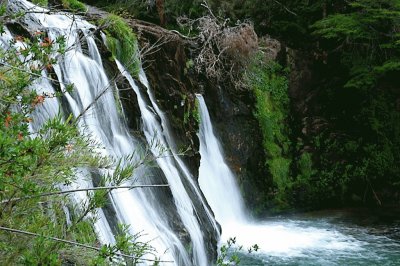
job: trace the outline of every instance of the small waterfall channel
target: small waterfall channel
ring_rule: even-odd
[[[111,243],[115,241],[112,233],[116,221],[129,225],[131,234],[144,234],[139,240],[149,243],[156,251],[158,257],[168,265],[195,265],[204,266],[212,264],[212,244],[210,238],[219,239],[219,230],[215,221],[196,182],[188,169],[176,153],[166,119],[158,107],[142,70],[139,81],[135,81],[118,61],[119,69],[137,95],[146,143],[141,139],[137,139],[130,134],[123,117],[118,111],[120,104],[114,95],[118,90],[116,83],[107,76],[93,33],[95,26],[76,16],[65,14],[49,14],[46,9],[40,8],[24,0],[9,0],[9,8],[15,11],[27,10],[34,11],[24,16],[23,22],[32,32],[38,30],[47,32],[50,39],[55,39],[59,36],[66,36],[68,50],[64,56],[60,57],[53,67],[61,88],[64,89],[63,84],[75,84],[75,89],[70,93],[66,91],[61,100],[54,98],[47,101],[37,110],[33,127],[40,128],[44,121],[55,115],[61,110],[65,115],[72,114],[76,117],[81,117],[79,121],[81,131],[91,135],[92,140],[100,144],[99,153],[116,158],[122,158],[150,146],[150,151],[156,160],[157,168],[142,166],[137,170],[129,183],[150,185],[155,184],[168,184],[169,188],[148,188],[131,190],[119,189],[111,192],[110,200],[114,213],[111,222],[103,211],[98,209],[99,219],[95,225],[100,240],[104,243]],[[94,186],[89,171],[82,169],[77,171],[80,177],[74,186],[79,188]],[[55,92],[47,78],[47,72],[42,72],[43,78],[38,79],[36,90],[40,87],[43,92]],[[7,30],[7,34],[1,37],[4,49],[12,34]],[[76,202],[84,201],[85,193],[75,195]],[[141,82],[147,86],[147,91],[141,91],[136,82]]]
[[[205,101],[201,94],[196,95],[199,104],[200,118],[200,129],[198,135],[200,142],[200,146],[201,162],[199,172],[199,183],[202,190],[215,215],[216,219],[221,225],[224,230],[230,226],[233,221],[235,224],[247,222],[247,218],[243,201],[240,191],[236,183],[234,175],[224,160],[223,151],[214,132],[213,128]]]

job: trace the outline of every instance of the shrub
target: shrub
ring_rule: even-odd
[[[86,12],[87,10],[86,6],[84,4],[77,0],[62,0],[62,4],[64,8],[68,9],[74,12]]]

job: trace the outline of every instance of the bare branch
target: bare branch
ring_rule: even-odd
[[[170,32],[172,32],[178,35],[182,38],[188,40],[195,40],[199,37],[196,36],[194,37],[190,37],[183,34],[176,30],[170,30]]]
[[[244,88],[243,83],[241,81],[242,75],[251,58],[258,50],[258,38],[251,23],[247,22],[240,22],[233,26],[229,26],[229,20],[218,19],[212,12],[209,6],[205,2],[201,5],[206,8],[209,14],[193,20],[186,17],[181,17],[177,20],[179,25],[191,29],[195,28],[199,33],[196,39],[198,44],[197,53],[194,59],[194,69],[199,73],[204,73],[209,78],[219,81],[224,81],[232,83],[232,87],[238,89]]]
[[[156,185],[141,185],[119,186],[106,186],[100,187],[84,188],[68,190],[57,191],[40,194],[17,198],[13,198],[1,201],[0,204],[2,204],[15,201],[24,200],[35,198],[44,197],[49,196],[66,194],[85,191],[107,190],[111,190],[127,188],[127,189],[144,188],[165,187],[169,187],[169,185],[167,184],[160,184]]]
[[[112,85],[111,81],[94,99],[88,106],[86,106],[76,118],[76,120],[79,120],[91,107],[95,105],[101,96],[103,96]]]
[[[201,6],[207,9],[209,13],[212,17],[216,19],[216,17],[213,13],[211,9],[206,1],[203,1],[203,3],[201,3]]]
[[[150,43],[145,43],[142,47],[139,53],[142,62],[143,62],[145,57],[152,54],[157,53],[161,48],[161,47],[167,43],[172,41],[173,40],[173,36],[172,35],[166,36],[167,35],[162,35],[161,37],[157,39],[157,41],[150,45]]]
[[[283,7],[286,11],[295,16],[298,16],[296,13],[290,10],[284,5],[278,1],[277,0],[273,0],[274,2]]]

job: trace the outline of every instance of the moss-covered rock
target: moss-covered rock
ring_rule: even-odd
[[[124,19],[116,15],[110,14],[109,15],[101,19],[99,23],[101,28],[103,28],[107,35],[107,45],[110,50],[115,57],[127,68],[132,75],[137,77],[139,72],[140,65],[140,61],[138,51],[138,47],[136,34],[132,30]]]
[[[86,5],[77,0],[61,0],[62,6],[65,8],[70,10],[74,12],[86,12],[87,10]]]

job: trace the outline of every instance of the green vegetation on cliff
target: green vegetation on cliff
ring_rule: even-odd
[[[63,8],[67,9],[73,12],[86,12],[87,9],[86,8],[85,4],[77,0],[61,0],[61,4]],[[39,6],[46,7],[48,7],[49,3],[48,0],[32,0],[31,2]]]
[[[107,45],[110,50],[115,57],[126,67],[133,76],[137,76],[139,74],[140,62],[138,51],[138,47],[137,40],[136,36],[131,29],[124,19],[116,15],[110,14],[99,22],[100,25],[107,34]]]
[[[62,3],[63,7],[67,9],[72,11],[73,12],[86,12],[87,9],[85,5],[81,2],[77,0],[62,0]]]
[[[386,0],[375,1],[360,0],[349,2],[341,12],[331,14],[312,25],[314,35],[321,40],[321,47],[327,54],[326,70],[339,67],[342,71],[332,70],[330,81],[323,85],[324,92],[324,116],[331,120],[332,130],[326,129],[312,140],[318,152],[319,180],[324,180],[327,193],[317,193],[332,204],[335,201],[361,203],[369,203],[378,205],[395,202],[396,193],[399,189],[400,169],[397,163],[400,159],[400,112],[398,103],[400,99],[399,83],[400,65],[400,34],[399,30],[400,20],[400,5],[398,1]],[[331,130],[335,131],[336,136],[332,137]]]
[[[39,6],[46,7],[47,7],[48,3],[48,0],[34,0],[31,2]]]
[[[289,105],[287,72],[279,64],[272,62],[267,63],[262,60],[256,60],[251,67],[247,78],[250,87],[254,93],[256,99],[255,110],[255,116],[257,117],[263,136],[263,146],[267,155],[267,159],[266,163],[272,176],[274,182],[277,187],[276,200],[281,207],[287,206],[286,191],[291,184],[290,171],[290,167],[291,161],[290,157],[289,122]]]
[[[399,107],[400,93],[399,88],[400,60],[400,6],[398,1],[386,0],[375,1],[359,0],[344,3],[317,1],[312,4],[291,5],[296,1],[282,2],[288,14],[283,20],[272,20],[280,14],[271,14],[271,27],[268,31],[299,50],[303,48],[313,49],[312,65],[313,79],[312,87],[307,89],[313,93],[308,99],[291,99],[291,106],[300,106],[299,101],[308,101],[304,114],[292,113],[298,124],[308,121],[313,121],[292,133],[296,148],[292,150],[293,161],[291,176],[292,181],[287,183],[286,197],[292,206],[307,208],[317,208],[363,204],[372,205],[391,204],[398,200],[400,169],[397,163],[400,159],[400,112]],[[300,20],[297,24],[301,29],[303,36],[292,35],[286,32],[288,26]],[[279,34],[274,32],[274,27],[283,27]],[[260,11],[254,10],[255,19]],[[274,150],[268,147],[267,154]],[[258,27],[259,33],[264,31]],[[270,170],[273,177],[275,171]]]

